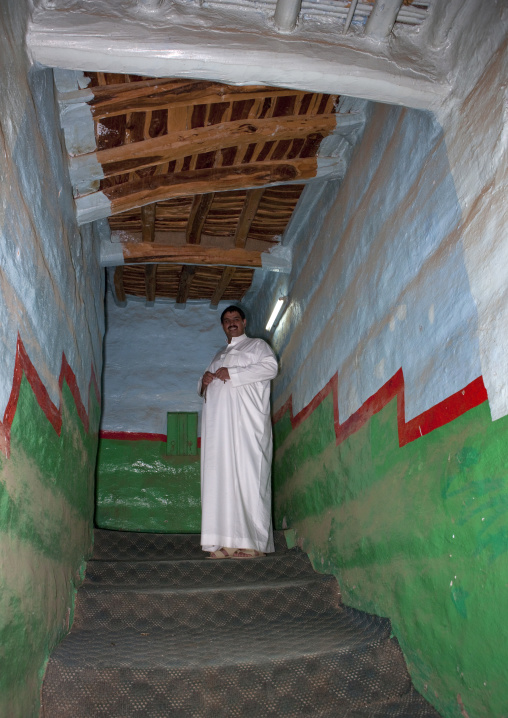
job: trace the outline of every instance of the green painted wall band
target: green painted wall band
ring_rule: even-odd
[[[387,405],[357,432],[337,446],[333,432],[333,397],[328,396],[303,423],[291,431],[287,415],[281,417],[274,430],[275,448],[274,484],[276,524],[294,529],[297,542],[308,552],[317,570],[336,574],[345,603],[371,613],[389,617],[403,650],[416,687],[447,718],[461,718],[458,694],[471,715],[504,715],[508,680],[508,629],[504,618],[508,613],[508,533],[505,525],[508,514],[508,455],[506,451],[508,416],[492,423],[487,401],[446,425],[401,448],[398,441],[396,400]]]
[[[201,524],[200,481],[200,461],[199,454],[192,456],[168,456],[166,441],[130,441],[110,439],[100,439],[97,472],[96,507],[95,522],[99,528],[167,533],[200,533]]]

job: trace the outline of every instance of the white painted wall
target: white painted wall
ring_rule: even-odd
[[[71,187],[63,157],[53,82],[53,72],[49,69],[31,68],[26,51],[18,41],[24,37],[30,7],[24,2],[2,3],[0,19],[0,136],[1,142],[0,171],[1,175],[0,192],[0,418],[3,418],[12,387],[18,333],[53,402],[59,406],[59,378],[63,352],[75,374],[83,401],[86,407],[92,366],[99,378],[102,360],[101,352],[103,328],[103,273],[99,268],[98,244],[92,224],[79,231],[76,222]],[[12,43],[16,43],[17,51],[13,52]]]
[[[401,366],[406,380],[406,419],[412,418],[482,375],[487,390],[493,420],[508,413],[508,300],[505,268],[508,263],[508,210],[507,55],[508,7],[500,1],[481,6],[471,0],[460,5],[453,1],[434,12],[435,26],[429,30],[447,51],[443,56],[455,78],[453,94],[435,116],[415,111],[402,111],[377,106],[342,186],[329,182],[317,196],[306,195],[282,243],[294,243],[292,277],[256,277],[257,294],[247,298],[261,329],[277,296],[288,293],[292,302],[274,337],[274,346],[281,356],[282,370],[276,384],[276,409],[293,393],[295,412],[305,406],[337,371],[339,378],[339,416],[343,422]]]
[[[464,98],[454,104],[443,118],[446,144],[453,177],[463,215],[463,242],[466,266],[473,296],[478,308],[480,353],[482,372],[489,397],[492,418],[497,419],[508,413],[508,284],[507,280],[508,250],[508,91],[506,79],[508,75],[508,42],[506,38],[473,88],[465,83],[462,89]],[[504,31],[508,34],[508,22]],[[468,76],[466,67],[464,79]]]
[[[342,423],[402,367],[405,380],[406,419],[410,419],[463,388],[481,374],[477,327],[477,313],[469,285],[461,239],[462,215],[449,165],[441,127],[430,113],[379,105],[371,106],[370,117],[343,184],[325,183],[319,193],[303,202],[286,234],[294,243],[292,276],[266,279],[257,295],[249,295],[247,303],[260,319],[254,331],[259,331],[278,293],[290,297],[289,308],[275,332],[272,345],[281,358],[281,373],[275,384],[275,410],[292,394],[295,413],[303,409],[338,371],[339,418]]]
[[[141,301],[129,300],[126,307],[118,307],[108,291],[106,304],[107,328],[105,343],[105,360],[103,384],[103,412],[101,430],[106,431],[123,431],[167,434],[167,411],[201,411],[202,400],[197,393],[197,384],[214,355],[226,341],[220,323],[220,313],[232,302],[221,302],[217,310],[210,309],[209,302],[188,302],[184,310],[176,309],[173,302],[157,300],[151,308]]]

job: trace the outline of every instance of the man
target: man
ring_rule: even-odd
[[[272,436],[270,412],[270,380],[276,376],[278,368],[273,351],[264,340],[248,338],[245,333],[246,323],[245,314],[238,306],[228,306],[221,315],[221,323],[227,339],[227,345],[217,353],[199,383],[199,392],[204,398],[201,434],[202,443],[201,448],[202,549],[210,552],[209,558],[252,558],[274,551],[271,515],[271,484]]]

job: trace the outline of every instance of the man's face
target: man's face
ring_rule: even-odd
[[[222,323],[223,328],[229,344],[233,337],[238,337],[245,334],[246,320],[241,318],[240,314],[236,311],[231,312],[227,312],[224,316]]]

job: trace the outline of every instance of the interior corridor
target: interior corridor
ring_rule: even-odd
[[[505,0],[259,0],[4,0],[0,5],[0,574],[0,718],[107,716],[293,716],[499,718],[508,715],[507,543],[508,319],[507,107],[508,7]],[[278,551],[255,561],[208,561],[199,549],[202,399],[195,388],[211,358],[224,344],[220,313],[233,303],[247,313],[247,335],[268,341],[280,366],[271,387],[273,519]],[[281,310],[271,327],[268,320],[277,303]]]

